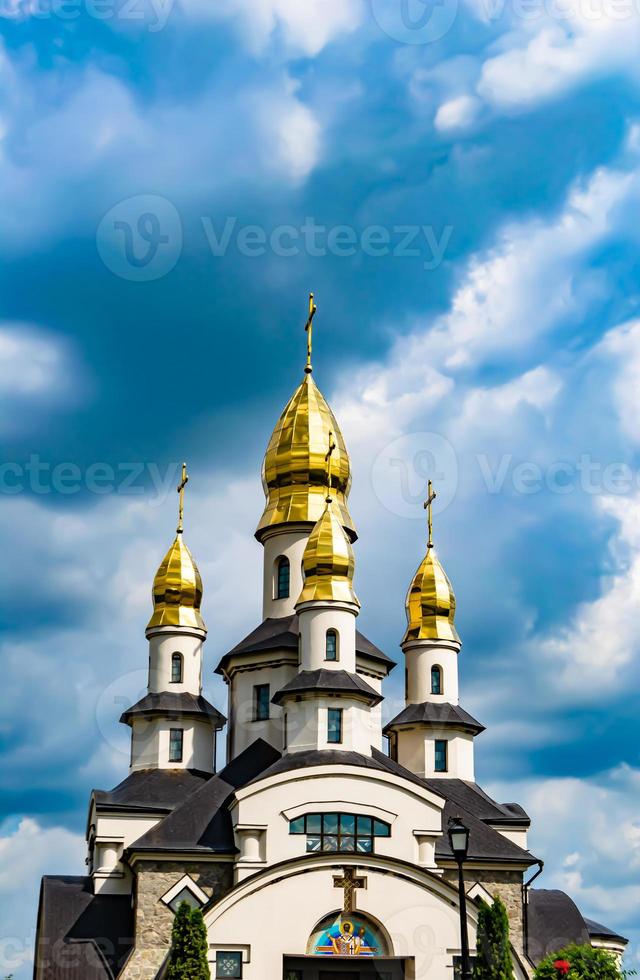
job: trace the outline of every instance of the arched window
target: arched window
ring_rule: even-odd
[[[290,821],[289,832],[293,835],[307,835],[307,852],[317,852],[322,851],[372,854],[375,850],[375,838],[389,838],[391,834],[390,824],[369,816],[340,813],[310,813]]]
[[[283,556],[278,559],[277,564],[276,598],[279,599],[288,598],[290,594],[290,563],[288,558]]]
[[[338,636],[336,631],[332,629],[329,629],[326,634],[326,648],[325,659],[328,661],[338,661]]]
[[[172,653],[171,664],[171,683],[182,683],[183,679],[183,656],[178,652]]]
[[[442,670],[440,666],[434,665],[431,670],[431,693],[435,695],[443,695]]]

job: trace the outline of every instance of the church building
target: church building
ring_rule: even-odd
[[[470,831],[464,874],[468,935],[474,951],[479,901],[499,896],[507,907],[516,978],[525,980],[542,957],[571,941],[591,942],[622,955],[627,940],[582,916],[567,894],[531,887],[543,864],[528,848],[529,817],[518,803],[493,801],[475,781],[474,755],[484,725],[465,710],[460,692],[461,641],[455,625],[456,597],[432,541],[430,489],[426,552],[407,555],[406,630],[400,644],[406,680],[404,708],[383,726],[383,683],[397,664],[357,629],[361,605],[354,587],[356,527],[349,509],[351,461],[337,421],[314,380],[311,359],[312,304],[304,376],[278,420],[267,446],[262,474],[266,502],[255,533],[263,552],[263,620],[215,665],[206,663],[202,580],[183,533],[184,468],[177,534],[153,579],[153,612],[147,626],[148,692],[120,716],[132,734],[129,771],[114,789],[92,791],[88,807],[86,875],[43,878],[37,924],[34,980],[154,980],[164,975],[175,913],[183,900],[202,909],[207,929],[211,977],[251,980],[455,980],[460,976],[461,926],[458,869],[447,830],[455,817]],[[215,669],[229,690],[226,718],[202,696],[203,671]],[[388,594],[390,606],[403,598]]]

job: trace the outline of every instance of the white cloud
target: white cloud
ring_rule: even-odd
[[[557,685],[565,691],[578,693],[584,698],[596,701],[613,691],[620,691],[628,682],[626,669],[635,662],[640,645],[640,622],[637,612],[640,602],[640,494],[633,497],[627,495],[618,497],[600,497],[595,500],[595,506],[619,521],[619,531],[611,546],[612,556],[617,571],[603,578],[602,594],[596,600],[581,604],[568,625],[562,627],[538,646],[538,650],[554,665]]]
[[[0,826],[0,899],[3,905],[2,932],[0,939],[0,970],[5,974],[12,973],[17,980],[31,976],[40,878],[44,874],[83,874],[86,849],[84,838],[61,827],[44,827],[34,820],[24,817],[17,825],[7,822]]]
[[[614,769],[590,778],[555,778],[532,780],[487,786],[487,790],[498,799],[520,801],[533,820],[528,844],[534,853],[545,861],[546,871],[533,887],[556,888],[567,891],[578,905],[583,914],[638,940],[637,908],[640,904],[638,873],[640,869],[640,822],[637,805],[640,788],[640,770],[621,764]],[[635,956],[640,958],[640,949],[636,949]]]
[[[259,53],[280,34],[286,46],[294,51],[313,57],[335,39],[356,30],[363,18],[364,8],[362,0],[270,0],[224,0],[220,3],[213,4],[206,0],[183,0],[182,7],[188,16],[198,20],[231,19],[240,21],[244,38],[251,49]]]
[[[75,402],[87,392],[84,375],[72,354],[68,342],[45,331],[41,328],[30,324],[0,321],[0,432],[5,435],[14,434],[27,428],[40,409],[50,410],[53,406]]]
[[[275,161],[280,169],[287,173],[293,181],[298,182],[307,177],[317,164],[319,158],[321,142],[321,126],[312,109],[298,100],[295,95],[295,87],[289,82],[285,93],[270,93],[267,100],[258,100],[258,119],[263,135],[262,155],[265,166],[272,166]]]
[[[438,108],[434,122],[435,128],[443,132],[467,128],[475,120],[481,108],[481,100],[469,95],[461,95],[448,100]]]

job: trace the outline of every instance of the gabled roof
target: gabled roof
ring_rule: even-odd
[[[94,790],[93,797],[98,809],[133,809],[169,811],[181,803],[204,783],[211,778],[212,774],[197,770],[181,769],[162,770],[158,768],[131,772],[123,781],[110,791]]]
[[[178,716],[205,716],[210,719],[218,730],[225,726],[226,718],[201,695],[197,696],[187,692],[161,692],[148,694],[138,702],[123,713],[119,721],[128,725],[134,716],[150,716],[158,714],[164,715],[168,714]]]
[[[93,895],[90,877],[43,877],[40,895],[34,976],[39,980],[109,980],[118,974],[133,945],[134,927],[130,895]]]
[[[331,695],[348,695],[365,701],[372,706],[380,703],[384,698],[358,675],[342,670],[321,669],[300,672],[279,690],[272,699],[272,703],[279,705],[289,696],[300,695],[312,692],[323,693]]]
[[[474,734],[479,734],[484,731],[485,727],[459,706],[446,702],[440,703],[425,702],[409,705],[402,710],[396,717],[385,726],[384,733],[398,726],[413,724],[425,724],[436,727],[451,727],[468,731]]]
[[[297,614],[286,617],[266,619],[229,652],[223,656],[216,670],[217,674],[222,674],[228,665],[230,658],[235,656],[280,649],[289,649],[297,651],[299,630]],[[396,666],[396,662],[392,660],[378,648],[361,633],[356,630],[356,653],[378,662],[389,672]]]
[[[236,849],[228,805],[237,789],[251,781],[280,758],[280,753],[265,741],[259,739],[192,794],[168,816],[145,834],[129,848],[129,853],[145,851],[201,851],[209,853],[235,853]]]

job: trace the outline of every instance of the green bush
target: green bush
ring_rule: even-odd
[[[570,964],[569,972],[565,975],[567,980],[622,980],[623,975],[614,956],[604,950],[594,948],[589,945],[581,945],[571,944],[554,954],[547,956],[539,965],[535,973],[535,980],[560,980],[564,976],[554,966],[554,961],[563,960]]]
[[[514,980],[514,975],[509,934],[509,923],[505,906],[499,898],[496,898],[491,906],[483,902],[480,906],[477,935],[477,956],[473,974],[474,980]]]
[[[200,909],[191,909],[187,902],[182,902],[175,917],[172,932],[171,948],[166,980],[210,980],[210,972],[208,962],[208,943],[205,923]]]

